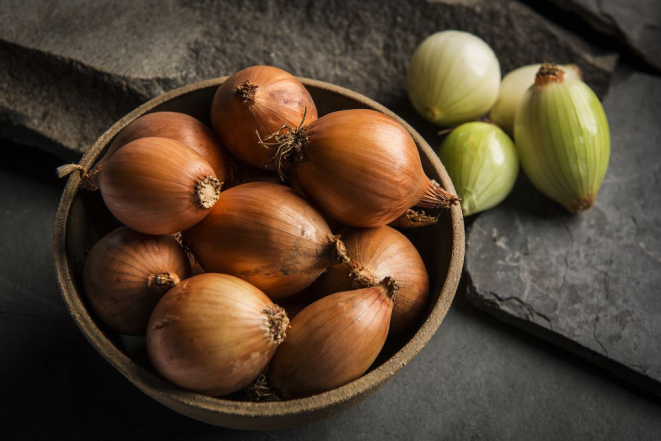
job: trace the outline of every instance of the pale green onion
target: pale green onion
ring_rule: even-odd
[[[521,67],[514,70],[505,75],[501,83],[498,98],[496,102],[489,113],[489,118],[509,134],[514,135],[514,122],[515,114],[522,97],[525,93],[535,82],[535,77],[542,64],[535,64]],[[573,78],[582,80],[582,71],[575,65],[561,65],[560,68],[564,71],[566,79]]]
[[[528,177],[539,190],[572,212],[588,209],[593,205],[607,169],[610,156],[610,133],[604,109],[593,91],[583,81],[565,77],[563,71],[556,66],[543,64],[536,77],[535,84],[525,94],[516,113],[515,122],[515,139],[522,165]]]
[[[498,204],[511,192],[518,173],[519,163],[515,146],[507,134],[495,125],[482,122],[472,122],[463,124],[456,128],[449,134],[440,147],[439,156],[452,180],[458,195],[462,198],[461,205],[465,216],[489,209]]]
[[[414,53],[410,61],[407,78],[407,89],[409,97],[414,107],[425,119],[442,126],[452,126],[478,118],[486,113],[496,101],[500,84],[500,68],[499,63],[492,49],[481,39],[467,32],[455,31],[445,31],[431,35],[421,43]]]

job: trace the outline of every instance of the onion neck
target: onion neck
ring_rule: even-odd
[[[240,98],[245,105],[249,107],[255,104],[255,96],[258,86],[252,83],[246,79],[240,83],[235,90],[236,95]]]
[[[371,287],[377,285],[377,282],[375,277],[367,268],[352,261],[349,264],[351,268],[350,278],[358,284],[360,288],[364,288]]]
[[[212,208],[216,203],[219,197],[222,184],[215,176],[206,176],[196,184],[196,193],[198,202],[203,208],[208,209]]]
[[[331,241],[332,247],[330,252],[331,262],[332,264],[345,263],[350,263],[351,261],[348,252],[344,243],[340,239],[341,235],[333,236]]]
[[[407,209],[407,211],[389,224],[390,227],[409,228],[417,228],[436,224],[439,217],[437,216],[428,215],[422,210],[417,211],[412,209]]]
[[[543,63],[540,68],[536,75],[535,82],[536,87],[540,87],[548,84],[554,82],[560,83],[564,81],[564,71],[554,64],[548,63]]]
[[[393,277],[387,276],[377,285],[383,289],[384,298],[394,301],[395,299],[395,295],[399,287]]]
[[[427,180],[423,194],[420,200],[416,205],[427,208],[448,208],[459,203],[461,199],[445,190],[434,180]]]
[[[164,273],[151,274],[148,278],[148,287],[169,288],[174,286],[180,282],[180,278],[175,274],[168,272],[162,272]]]
[[[98,190],[98,186],[96,180],[96,175],[100,170],[100,168],[94,170],[88,173],[82,165],[76,164],[66,164],[55,169],[59,178],[63,178],[73,173],[78,172],[82,181],[81,188],[88,190],[94,191]]]
[[[263,310],[264,316],[264,323],[267,336],[270,342],[275,345],[278,345],[283,342],[286,337],[286,333],[290,322],[284,309],[277,305],[273,304]]]

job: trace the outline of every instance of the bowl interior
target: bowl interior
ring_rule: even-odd
[[[181,390],[160,379],[146,357],[144,338],[121,336],[105,327],[88,306],[82,293],[81,274],[87,252],[103,236],[121,225],[106,208],[99,192],[77,191],[81,180],[75,175],[70,180],[60,205],[58,220],[64,228],[60,233],[56,223],[55,240],[56,265],[64,298],[75,320],[92,344],[127,378],[146,393],[172,408],[195,418],[215,424],[243,428],[287,427],[318,419],[340,411],[361,400],[385,382],[415,355],[431,337],[446,313],[456,289],[463,260],[463,224],[459,207],[443,211],[436,225],[419,229],[401,230],[414,244],[421,254],[430,276],[430,301],[426,312],[416,326],[404,333],[388,340],[382,352],[365,376],[341,388],[311,397],[284,402],[254,403],[242,401],[244,394],[237,393],[229,397],[213,398]],[[99,159],[121,129],[141,115],[157,111],[175,111],[188,114],[210,125],[209,111],[214,93],[222,79],[194,84],[170,93],[151,101],[122,119],[97,141],[81,162],[87,169]],[[395,116],[381,106],[358,94],[320,82],[302,79],[314,99],[320,116],[337,110],[371,108]],[[453,187],[438,158],[420,136],[404,122],[400,120],[411,133],[418,147],[425,172],[452,192]],[[58,262],[58,245],[60,241],[64,246],[64,262]]]

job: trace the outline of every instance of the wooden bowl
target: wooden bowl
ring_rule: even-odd
[[[316,421],[338,413],[358,403],[380,388],[415,356],[431,338],[447,313],[460,279],[464,255],[464,231],[462,214],[459,205],[443,212],[437,225],[404,232],[420,251],[430,276],[430,304],[425,315],[414,329],[389,341],[378,359],[364,376],[340,388],[307,398],[278,402],[247,402],[234,399],[209,397],[178,388],[159,377],[142,354],[132,352],[121,337],[104,326],[94,315],[81,292],[81,272],[87,251],[105,234],[120,225],[105,207],[98,192],[79,191],[81,181],[78,174],[72,174],[60,200],[54,228],[54,257],[59,285],[65,302],[75,322],[93,346],[125,377],[146,394],[175,411],[201,421],[230,428],[260,430],[293,427]],[[156,111],[177,111],[194,116],[209,125],[210,105],[216,89],[226,78],[219,78],[196,83],[175,90],[153,99],[124,117],[99,138],[79,163],[89,170],[123,128],[142,115]],[[451,192],[455,192],[449,177],[437,156],[421,136],[396,115],[377,103],[357,93],[323,82],[301,78],[316,103],[320,116],[336,110],[365,108],[379,111],[397,120],[410,132],[418,147],[425,172]]]

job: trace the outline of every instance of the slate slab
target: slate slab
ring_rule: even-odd
[[[612,154],[609,168],[594,209],[572,216],[523,182],[501,206],[485,213],[475,220],[467,238],[466,272],[470,279],[470,299],[476,306],[591,359],[639,384],[661,394],[661,221],[661,128],[658,122],[661,118],[661,79],[643,74],[634,74],[613,87],[604,103],[611,129]]]
[[[575,13],[582,18],[597,31],[616,37],[624,41],[631,49],[648,63],[661,71],[661,3],[657,0],[635,0],[631,1],[613,0],[547,0],[563,9]]]
[[[319,79],[353,89],[397,110],[409,106],[405,91],[405,68],[414,49],[428,34],[445,29],[459,29],[475,33],[486,40],[499,56],[503,72],[544,60],[579,64],[589,82],[600,95],[606,91],[616,56],[599,52],[568,32],[560,29],[520,3],[505,1],[455,0],[384,2],[378,0],[284,1],[229,2],[170,0],[108,0],[90,1],[4,0],[0,3],[0,137],[46,148],[70,160],[86,150],[103,131],[141,103],[165,91],[198,80],[226,75],[252,64],[267,64],[281,67],[297,75]]]
[[[51,255],[52,224],[63,183],[38,179],[59,162],[43,159],[43,152],[32,152],[0,141],[0,150],[22,154],[4,159],[31,166],[12,167],[7,160],[0,163],[0,243],[0,322],[0,440],[130,441],[135,440],[224,440],[228,441],[367,440],[522,440],[555,441],[561,439],[658,440],[661,436],[661,405],[592,369],[590,365],[571,358],[567,353],[466,306],[461,290],[438,332],[423,351],[387,385],[359,406],[334,418],[291,430],[268,432],[245,432],[210,426],[177,414],[151,399],[127,381],[94,350],[74,324],[59,295]]]

